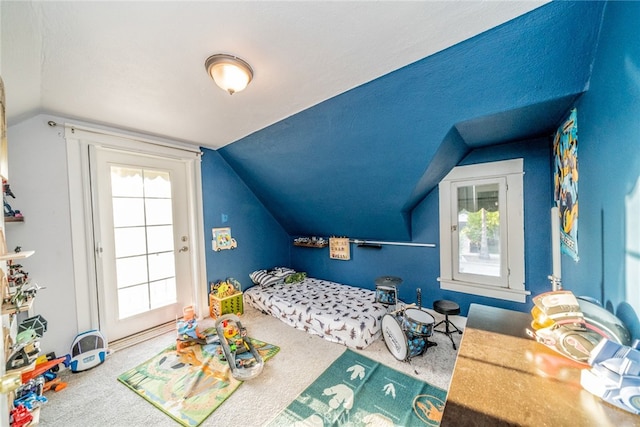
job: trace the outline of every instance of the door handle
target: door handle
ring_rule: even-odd
[[[189,250],[188,246],[184,246],[180,248],[179,251],[180,252],[187,252]]]

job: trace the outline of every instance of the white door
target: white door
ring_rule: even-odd
[[[96,269],[100,328],[111,342],[173,320],[182,315],[182,309],[193,302],[190,248],[188,188],[185,165],[183,161],[96,147],[91,148],[92,187],[94,212],[94,236],[96,248]]]

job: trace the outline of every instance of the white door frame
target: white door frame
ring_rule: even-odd
[[[101,129],[96,129],[65,123],[65,137],[67,144],[68,177],[74,277],[78,332],[94,329],[99,329],[98,298],[94,260],[95,246],[92,227],[92,211],[89,162],[89,146],[94,145],[160,156],[186,160],[188,185],[194,190],[188,195],[189,211],[193,213],[190,219],[189,229],[190,235],[194,236],[191,245],[191,269],[194,285],[194,304],[199,315],[206,316],[208,308],[204,249],[204,223],[203,218],[200,151],[198,147],[181,145],[167,141],[156,140],[113,132]]]

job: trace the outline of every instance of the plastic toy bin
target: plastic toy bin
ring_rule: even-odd
[[[216,318],[225,314],[234,314],[238,315],[243,314],[243,292],[239,292],[233,295],[221,298],[219,298],[212,294],[209,295],[210,315],[212,318]]]

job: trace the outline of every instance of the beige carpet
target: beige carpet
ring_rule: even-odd
[[[280,346],[280,352],[266,364],[263,371],[258,377],[246,382],[204,422],[201,426],[261,426],[266,424],[291,402],[308,386],[347,348],[295,329],[275,318],[263,314],[245,305],[245,313],[240,319],[251,337]],[[115,352],[101,365],[91,370],[73,374],[66,371],[60,375],[69,383],[67,388],[59,392],[48,392],[44,395],[50,400],[40,410],[40,425],[74,427],[103,425],[113,427],[151,426],[156,427],[177,425],[173,420],[118,382],[116,378],[125,371],[141,363],[171,344],[175,338],[175,333],[169,333],[121,351]],[[424,355],[416,357],[409,363],[397,361],[388,351],[383,340],[379,339],[360,353],[405,373],[444,389],[448,388],[455,361],[456,354],[448,338],[435,332],[430,340],[437,342],[438,346],[430,348]],[[461,317],[451,318],[459,327],[463,327],[466,319]],[[212,324],[211,319],[205,319],[202,326]],[[462,335],[456,335],[454,339],[458,345]],[[432,312],[437,322],[443,317]]]

